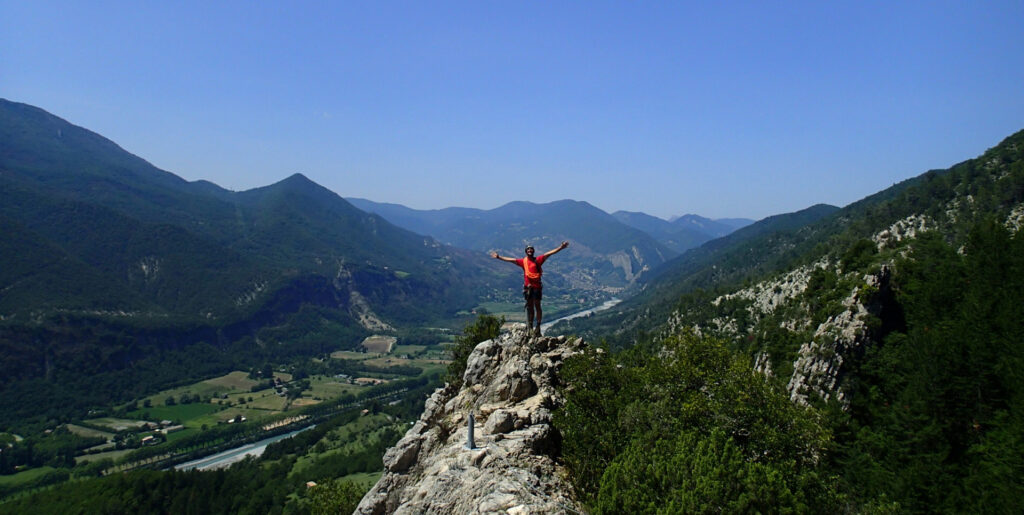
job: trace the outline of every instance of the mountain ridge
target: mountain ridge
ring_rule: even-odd
[[[96,216],[115,217],[94,229],[128,227],[138,218],[143,227],[173,226],[223,249],[204,252],[213,255],[243,254],[238,259],[249,262],[246,274],[258,281],[285,262],[319,247],[313,259],[328,262],[339,251],[327,249],[322,240],[330,241],[354,264],[395,260],[412,272],[445,252],[420,236],[394,227],[375,215],[363,213],[335,193],[296,173],[272,185],[241,192],[231,192],[207,181],[188,182],[155,167],[95,133],[73,125],[32,106],[2,100],[0,107],[4,122],[0,129],[6,138],[0,146],[0,187],[8,198],[6,215],[29,229],[35,227],[49,231],[50,237],[76,247],[91,239],[77,237],[88,232],[90,219],[72,231],[60,229],[74,219],[69,215],[59,224],[47,224],[47,210],[24,211],[35,204],[48,203],[51,211],[60,212],[59,206],[67,206],[71,213],[89,209]],[[458,262],[471,263],[470,268],[483,271],[484,258],[452,249]],[[334,266],[307,262],[299,267],[308,272],[333,274],[338,270]],[[429,281],[434,271],[414,274]],[[399,245],[375,243],[383,240],[404,242]],[[305,226],[293,226],[294,220],[304,220]],[[269,248],[278,248],[277,255],[264,252]],[[333,220],[329,225],[321,222],[325,216]],[[426,252],[432,256],[408,259]],[[130,241],[138,238],[122,237],[117,241]],[[342,232],[358,236],[338,237]],[[279,243],[291,241],[290,248]],[[318,234],[309,233],[314,226]],[[35,199],[28,203],[22,197]]]
[[[323,347],[293,344],[269,348],[258,343],[278,334],[318,333],[335,348],[352,348],[370,331],[431,322],[458,325],[458,310],[470,310],[505,277],[486,256],[451,247],[392,225],[379,216],[362,212],[334,193],[298,173],[266,187],[234,193],[207,181],[189,182],[154,166],[101,136],[34,107],[0,99],[0,225],[10,230],[0,244],[5,265],[0,274],[0,350],[7,358],[0,364],[1,388],[7,398],[38,398],[40,402],[4,405],[2,425],[46,413],[107,403],[140,393],[134,388],[151,380],[132,371],[186,347],[202,354],[211,367],[239,367],[277,352],[279,360]],[[104,390],[115,399],[85,398],[81,392],[102,381],[121,383],[121,388]],[[319,322],[299,327],[292,322],[299,319]],[[24,338],[34,338],[41,345],[23,346]],[[81,366],[89,352],[97,358],[87,366]],[[53,378],[78,386],[67,390]],[[152,380],[169,380],[162,374],[151,374]]]
[[[634,285],[638,280],[676,253],[644,232],[621,223],[610,215],[586,202],[567,199],[541,204],[524,201],[514,201],[490,210],[467,208],[450,208],[426,211],[416,210],[395,204],[382,204],[363,199],[350,199],[357,207],[380,215],[413,231],[421,231],[445,243],[483,253],[497,251],[505,255],[520,256],[526,244],[535,246],[541,252],[557,247],[561,241],[568,240],[572,243],[571,251],[557,257],[564,265],[546,270],[546,280],[560,289],[569,288],[590,295],[605,295],[618,293]]]
[[[744,219],[732,219],[732,224],[725,224],[697,215],[689,214],[673,218],[668,221],[640,212],[617,211],[611,215],[623,223],[637,228],[649,234],[659,241],[680,253],[714,239],[722,237],[754,221]]]

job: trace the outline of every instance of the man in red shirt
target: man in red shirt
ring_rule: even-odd
[[[525,249],[525,257],[521,259],[501,256],[496,252],[490,253],[493,258],[516,264],[524,270],[524,296],[526,303],[526,309],[528,321],[528,328],[533,328],[536,320],[535,334],[540,335],[542,314],[541,306],[542,290],[542,284],[541,280],[542,272],[541,266],[548,257],[568,247],[568,241],[563,241],[560,246],[538,257],[534,257],[535,249],[529,245]]]

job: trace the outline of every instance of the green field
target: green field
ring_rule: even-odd
[[[407,354],[411,356],[414,356],[424,351],[430,347],[426,345],[396,345],[393,350],[393,354],[398,355]]]
[[[318,376],[310,379],[311,389],[305,392],[303,396],[316,397],[322,400],[337,398],[347,393],[354,395],[361,391],[363,387],[349,384],[346,382],[340,382],[337,378]]]
[[[234,396],[236,402],[238,396],[243,394],[248,395],[254,385],[258,384],[259,381],[249,378],[247,372],[235,371],[222,376],[205,380],[189,385],[165,390],[147,397],[142,400],[149,400],[152,406],[164,406],[168,398],[173,398],[177,404],[183,395],[197,395],[204,400],[221,398],[225,396]],[[293,380],[291,374],[282,372],[274,372],[274,376],[285,382]]]
[[[368,489],[372,487],[380,478],[383,474],[383,470],[378,472],[353,474],[340,478],[363,486]]]
[[[205,399],[219,396],[237,389],[230,386],[209,382],[217,379],[199,382],[191,385],[165,390],[160,392],[143,398],[139,403],[140,407],[147,399],[152,406],[163,405],[169,397],[173,397],[176,402],[179,401],[182,395],[186,394],[190,396],[197,395],[201,398]]]
[[[366,391],[368,387],[352,384],[329,373],[318,372],[306,378],[309,384],[300,397],[292,400],[276,394],[275,389],[251,390],[260,382],[249,378],[248,372],[236,371],[222,376],[164,390],[132,402],[133,409],[126,411],[124,405],[114,406],[108,411],[118,416],[100,417],[65,426],[74,434],[89,437],[102,437],[110,442],[116,432],[138,430],[138,439],[152,433],[141,428],[146,424],[168,420],[185,428],[164,435],[169,445],[191,437],[241,415],[257,424],[301,414],[302,408]],[[341,453],[360,452],[362,461],[370,444],[375,452],[384,435],[392,439],[396,431],[408,429],[405,425],[388,419],[386,415],[360,417],[348,427],[343,438],[336,437],[320,455],[337,455]],[[405,366],[421,367],[427,373],[444,369],[447,362],[423,358],[444,356],[440,346],[416,345],[393,346],[395,337],[379,338],[375,343],[386,344],[403,355],[418,356],[414,359],[401,359],[392,354],[342,352],[333,354],[332,358],[346,358],[371,363],[385,370],[392,367]],[[63,478],[66,470],[43,466],[0,477],[0,486],[13,485],[13,490],[25,489],[41,481],[47,483]],[[92,448],[93,453],[75,456],[76,464],[88,464],[106,460],[118,462],[130,457],[136,449],[117,449],[112,442]],[[368,487],[379,478],[379,474],[356,474],[350,478]],[[0,432],[0,444],[15,442],[18,436]],[[390,380],[409,377],[393,373],[365,374],[358,375],[377,375]],[[274,372],[275,376],[286,382],[292,381],[291,373]],[[296,470],[308,468],[314,458],[310,457],[296,466]],[[322,364],[317,364],[320,370],[336,370]],[[63,475],[49,477],[56,472]],[[279,363],[272,366],[284,368]]]
[[[245,391],[234,392],[228,395],[226,399],[217,400],[225,406],[229,403],[234,406],[245,407],[257,409],[279,410],[283,407],[284,397],[277,396],[274,389],[266,389],[255,392]]]
[[[49,466],[43,466],[8,475],[0,475],[0,485],[7,486],[12,486],[27,483],[40,477],[50,472],[58,470]]]
[[[422,368],[425,374],[429,374],[433,372],[447,369],[448,362],[435,359],[404,359],[392,357],[383,357],[367,360],[366,364],[378,367],[385,368],[403,366],[409,366]]]
[[[423,356],[423,358],[432,360],[449,362],[451,357],[450,351],[443,349],[439,349],[426,352]]]
[[[285,397],[276,395],[275,390],[265,390],[250,394],[245,398],[253,397],[253,402],[247,402],[244,406],[250,409],[255,409],[273,411],[281,411],[287,401]]]
[[[331,353],[331,358],[338,359],[343,359],[360,361],[380,356],[376,353],[367,353],[351,351],[338,351]]]
[[[223,387],[232,390],[248,390],[258,382],[249,378],[247,373],[240,371],[236,371],[220,377],[204,381],[201,383],[217,387]]]
[[[137,417],[156,422],[164,420],[170,420],[179,423],[186,424],[192,420],[217,411],[222,409],[218,406],[205,403],[192,403],[190,404],[182,404],[170,406],[153,406],[149,408],[141,408],[132,412],[128,412],[128,416]]]
[[[145,464],[155,452],[156,459],[176,451],[177,447],[191,438],[241,415],[258,426],[278,421],[285,423],[302,414],[304,407],[366,392],[370,387],[352,384],[334,375],[343,371],[355,375],[379,376],[391,380],[410,377],[389,371],[399,367],[419,367],[428,375],[446,369],[447,361],[425,358],[445,354],[439,345],[420,345],[395,346],[392,354],[356,353],[357,358],[368,365],[380,368],[360,371],[358,367],[349,368],[337,362],[318,363],[306,369],[297,364],[295,370],[310,374],[302,379],[309,384],[300,397],[290,400],[271,389],[251,391],[252,386],[259,383],[248,378],[248,373],[235,372],[215,378],[165,390],[150,396],[150,407],[144,407],[144,400],[134,401],[136,409],[126,412],[123,404],[107,411],[116,415],[66,425],[69,430],[79,435],[112,438],[115,431],[140,429],[126,441],[132,446],[137,446],[139,439],[154,433],[140,425],[167,420],[184,425],[185,429],[162,435],[167,440],[134,456],[135,448],[117,450],[113,443],[91,447],[93,453],[76,456],[75,463],[81,467],[71,470],[42,467],[0,478],[0,490],[24,495],[64,480],[76,470],[91,474],[100,467],[117,472]],[[374,410],[380,413],[359,416],[358,408],[347,415],[348,425],[334,428],[327,436],[292,455],[289,474],[304,481],[319,480],[323,477],[340,477],[348,472],[380,467],[380,451],[410,428],[408,420],[414,416],[405,404],[393,406],[380,401]],[[380,478],[381,472],[352,474],[343,477],[367,490]],[[399,358],[394,352],[417,357],[410,359]],[[176,401],[168,406],[163,401],[170,396]],[[201,401],[181,403],[192,399],[199,393]],[[291,379],[283,373],[275,373],[279,378]],[[14,440],[12,435],[3,435],[3,440]],[[114,464],[109,469],[106,459]]]

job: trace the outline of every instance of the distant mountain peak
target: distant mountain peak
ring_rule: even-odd
[[[300,181],[306,183],[315,183],[311,180],[300,172],[296,172],[291,175],[280,182],[289,182]]]
[[[285,186],[293,188],[299,187],[302,188],[309,188],[313,187],[318,188],[323,188],[322,186],[316,183],[301,173],[297,172],[274,184],[274,186]]]
[[[326,199],[329,198],[333,201],[336,198],[340,200],[344,200],[334,192],[319,184],[313,181],[301,173],[295,173],[285,178],[268,186],[249,190],[251,192],[261,192],[265,193],[278,192],[288,192],[314,196]]]

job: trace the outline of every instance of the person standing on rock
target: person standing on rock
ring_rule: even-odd
[[[525,306],[528,320],[528,328],[532,329],[536,320],[535,334],[539,336],[541,332],[542,311],[541,307],[542,291],[542,270],[541,265],[551,256],[568,247],[569,241],[563,241],[560,246],[538,257],[534,256],[535,250],[533,246],[526,246],[525,251],[525,257],[521,259],[501,256],[496,252],[490,252],[493,258],[516,264],[524,270],[524,297],[526,302]]]

